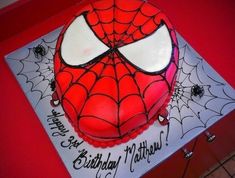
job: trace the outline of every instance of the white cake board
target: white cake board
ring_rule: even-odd
[[[135,139],[123,144],[110,148],[95,148],[79,138],[73,128],[65,117],[61,106],[54,108],[50,105],[51,96],[50,81],[54,78],[53,69],[53,56],[57,39],[62,27],[57,29],[6,56],[6,61],[11,69],[32,106],[69,172],[72,177],[101,177],[99,178],[112,177],[120,178],[124,177],[133,178],[139,177],[163,161],[187,143],[235,109],[235,92],[233,88],[207,64],[203,58],[177,33],[180,52],[179,69],[177,75],[177,82],[174,93],[168,107],[170,124],[166,126],[161,126],[156,122],[147,130]],[[191,96],[191,87],[196,84],[203,87],[205,92],[202,98]],[[47,52],[46,56],[35,56],[33,48],[40,44],[45,47]]]

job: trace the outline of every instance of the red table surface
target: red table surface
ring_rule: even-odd
[[[69,17],[73,14],[74,10],[73,4],[80,0],[65,1],[67,0],[50,0],[49,2],[45,0],[40,1],[34,0],[24,0],[4,9],[0,10],[0,20],[1,24],[0,31],[0,91],[1,95],[0,110],[0,178],[11,178],[16,177],[29,178],[36,177],[41,178],[50,177],[62,178],[69,177],[69,174],[55,149],[49,139],[39,120],[30,105],[20,87],[4,60],[4,56],[10,52],[49,32],[59,26],[64,24]],[[166,13],[178,32],[206,59],[208,63],[235,88],[235,74],[234,69],[235,63],[234,59],[235,53],[235,22],[234,24],[235,15],[234,11],[235,7],[235,1],[231,0],[199,0],[195,1],[181,0],[153,0],[155,4]]]

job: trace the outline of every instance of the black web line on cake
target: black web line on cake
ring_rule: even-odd
[[[179,64],[176,82],[175,89],[174,93],[171,98],[171,101],[168,107],[169,115],[169,120],[176,120],[181,129],[181,138],[191,131],[198,128],[205,128],[208,126],[208,122],[212,119],[215,119],[224,115],[224,110],[231,105],[235,105],[235,98],[229,95],[225,88],[226,88],[226,84],[221,82],[217,77],[210,74],[208,72],[205,68],[205,63],[201,57],[197,56],[187,44],[184,44],[180,49],[180,55]],[[204,89],[204,93],[202,97],[194,96],[192,94],[192,89],[196,84]],[[184,122],[187,122],[187,119],[195,119],[198,123],[186,128]],[[211,114],[206,118],[202,116],[205,111]],[[220,105],[215,109],[215,105]],[[224,104],[218,104],[222,102]]]
[[[112,5],[103,9],[94,5],[96,3],[91,3],[92,11],[86,11],[74,16],[71,24],[76,18],[80,16],[84,16],[84,18],[87,24],[96,37],[103,43],[110,48],[110,50],[114,49],[118,51],[118,48],[135,42],[146,38],[156,32],[162,25],[166,25],[167,29],[170,35],[174,29],[167,26],[163,20],[158,23],[156,22],[157,17],[162,15],[162,13],[159,9],[154,13],[152,15],[148,15],[143,12],[143,8],[145,8],[152,3],[145,3],[148,1],[139,1],[139,6],[135,9],[129,10],[123,9],[117,5],[116,0],[114,0]],[[175,61],[172,56],[168,64],[162,70],[158,71],[149,72],[132,63],[131,61],[127,59],[122,55],[123,59],[124,57],[128,63],[136,68],[140,71],[151,75],[161,74],[168,68],[171,63],[173,63],[177,66]],[[129,13],[131,12],[135,14],[130,20],[126,22],[122,22],[116,19],[115,17],[117,9],[124,13]],[[66,63],[61,54],[61,51],[58,51],[63,63],[73,68],[82,67],[86,67],[86,66],[96,62],[100,59],[99,56],[86,63],[75,66],[67,64]],[[113,10],[113,19],[107,22],[101,20],[101,16],[98,12],[104,11],[108,11]],[[150,22],[157,28],[148,33],[144,33],[143,27]],[[122,32],[118,32],[117,27],[116,29],[114,25],[118,23],[124,25],[128,25],[126,29]],[[136,20],[139,14],[147,18],[144,22],[138,25],[134,24],[139,20]],[[94,24],[89,18],[88,15],[90,13],[95,13],[98,22]],[[101,37],[92,29],[97,27],[100,26],[100,27],[104,35]],[[106,32],[104,25],[110,25],[111,23],[113,27],[112,32]],[[174,42],[171,37],[172,47],[172,54],[174,49],[179,47]],[[143,36],[135,38],[134,35],[139,32]],[[136,29],[134,31],[127,33],[131,27]],[[104,56],[110,52],[109,50],[104,53],[100,55],[100,56]],[[62,42],[64,37],[65,31],[59,36],[62,36]],[[120,39],[116,39],[117,34],[121,36]],[[113,37],[113,41],[114,42],[109,38]],[[129,39],[133,42],[128,42]],[[171,84],[168,84],[169,89]],[[152,6],[157,9],[153,4]]]
[[[62,94],[62,104],[65,99],[67,103],[68,102],[75,112],[78,117],[77,125],[78,125],[77,129],[80,130],[79,126],[79,122],[82,118],[87,117],[92,117],[103,121],[110,124],[118,130],[119,136],[115,137],[98,137],[90,134],[83,131],[82,132],[93,137],[98,138],[107,139],[118,138],[122,138],[129,134],[132,130],[122,135],[120,131],[121,126],[125,125],[129,121],[139,115],[145,115],[146,123],[141,125],[137,128],[133,129],[137,130],[141,127],[146,124],[152,119],[157,119],[158,115],[158,109],[154,115],[150,118],[149,114],[160,101],[161,99],[169,94],[172,88],[173,80],[169,81],[166,78],[167,69],[159,74],[162,78],[153,81],[146,86],[142,93],[135,78],[137,73],[145,73],[145,71],[133,66],[128,61],[118,50],[114,49],[113,51],[109,51],[109,53],[107,53],[105,58],[103,54],[96,58],[96,60],[91,63],[89,62],[77,68],[83,68],[85,70],[77,80],[70,85],[78,84],[84,88],[86,92],[86,98],[83,105],[81,109],[78,114],[76,109],[73,105],[65,95],[66,95],[70,88],[68,87],[66,91]],[[108,46],[116,48],[129,43],[125,43],[125,40],[131,38],[134,42],[139,40],[141,38],[135,39],[133,34],[128,34],[126,33],[132,25],[136,28],[133,33],[139,30],[144,36],[142,39],[152,34],[154,31],[146,35],[140,28],[154,18],[160,13],[158,12],[150,16],[145,15],[140,9],[146,4],[143,2],[136,8],[137,9],[130,11],[136,13],[131,20],[125,23],[117,21],[114,15],[112,21],[108,22],[103,22],[96,11],[108,10],[112,9],[115,16],[115,9],[117,8],[124,12],[125,10],[117,6],[114,1],[113,5],[107,8],[103,9],[99,8],[98,10],[94,5],[92,5],[93,9],[90,13],[94,12],[99,20],[96,24],[89,24],[87,14],[84,16],[87,22],[91,29],[96,25],[100,25],[103,33],[104,33],[104,37],[100,38],[96,35],[103,43],[106,39]],[[114,102],[118,105],[117,124],[112,123],[105,119],[106,118],[101,118],[94,115],[84,115],[83,110],[86,104],[90,99],[92,97],[98,95],[111,98]],[[129,94],[122,98],[118,96],[117,100],[103,93],[93,93],[93,89],[98,81],[105,77],[115,80],[117,89],[117,94],[119,95],[119,86],[122,79],[126,77],[130,77],[134,82],[138,92]],[[120,106],[123,100],[132,96],[136,96],[140,99],[143,105],[144,112],[137,113],[124,121],[122,124],[120,124],[119,113]],[[168,90],[160,96],[160,99],[154,102],[148,110],[144,100],[145,94],[148,88],[160,81],[165,82],[168,88]],[[90,89],[86,88],[86,86],[79,82],[82,77],[88,73],[92,73],[95,77],[95,81]],[[117,23],[129,24],[128,25],[124,33],[119,33],[115,31],[115,25],[114,21]],[[143,23],[137,27],[133,22],[139,13],[140,13],[148,19]],[[112,67],[115,72],[115,76],[102,76],[103,71],[108,65],[112,66]],[[123,75],[119,80],[117,77],[117,65],[121,65],[126,69],[127,73]],[[103,27],[104,24],[108,24],[113,23],[113,29],[112,33],[107,33]],[[69,71],[69,67],[63,61],[64,65],[60,70],[61,73],[65,71],[70,75],[73,81],[73,75]],[[103,68],[98,75],[92,68],[102,64]],[[172,54],[170,64],[177,66],[174,58]],[[116,34],[121,35],[121,37],[118,41],[123,41],[121,45],[117,40],[115,37]],[[173,51],[178,46],[172,42],[173,46]],[[157,30],[160,24],[156,24],[153,20]],[[113,36],[113,41],[109,39],[109,36]],[[124,59],[118,61],[118,57]],[[107,56],[108,58],[108,62],[105,62]],[[64,34],[61,33],[62,39]],[[169,34],[172,29],[169,29]],[[176,73],[175,73],[173,78],[175,78]],[[162,108],[160,106],[159,110]]]
[[[79,119],[86,117],[91,117],[102,120],[102,121],[106,122],[115,127],[119,130],[122,125],[123,125],[130,120],[139,115],[145,115],[146,117],[146,122],[148,123],[151,118],[148,117],[148,113],[151,112],[155,105],[158,104],[159,100],[156,101],[151,107],[148,111],[147,111],[144,100],[143,100],[146,89],[151,86],[151,84],[155,83],[159,81],[164,81],[164,77],[160,80],[152,81],[145,89],[143,93],[141,92],[139,87],[138,86],[137,82],[134,77],[137,72],[140,72],[136,70],[135,71],[131,71],[127,66],[126,62],[122,61],[116,61],[115,63],[115,60],[119,60],[116,53],[114,52],[115,53],[110,53],[107,57],[109,62],[102,62],[106,60],[108,60],[106,58],[102,59],[99,63],[95,63],[91,66],[87,66],[85,72],[73,83],[70,85],[75,85],[77,84],[81,86],[86,90],[87,96],[83,106],[82,107],[80,113],[77,113],[78,117],[78,126],[79,124]],[[114,123],[110,122],[103,118],[98,117],[94,115],[86,115],[82,114],[83,108],[84,110],[85,105],[90,98],[97,95],[104,96],[109,98],[117,104],[119,109],[122,101],[131,96],[138,96],[141,100],[145,109],[145,112],[138,113],[129,118],[124,122],[120,124],[115,125]],[[138,93],[133,93],[126,95],[122,98],[118,98],[117,100],[111,96],[103,93],[97,93],[96,91],[94,94],[92,89],[95,87],[97,81],[103,78],[110,78],[114,80],[115,80],[117,88],[119,88],[119,84],[121,80],[126,77],[131,77],[135,82],[136,86],[138,89]],[[102,74],[104,70],[107,66],[112,66],[112,67],[114,71],[118,70],[116,68],[118,64],[122,65],[126,68],[128,72],[118,79],[115,77],[107,75],[102,75]],[[93,73],[96,77],[95,81],[90,89],[87,89],[86,86],[81,83],[79,83],[79,81],[84,75],[88,73],[89,72]],[[94,71],[92,71],[92,68],[96,66],[96,64],[100,64],[101,63],[103,64],[103,68],[99,75]],[[86,133],[86,134],[96,138],[108,139],[121,138],[129,134],[129,132],[116,137],[99,137]],[[64,99],[68,102],[70,102],[65,96],[67,92],[68,92],[70,88],[68,88],[64,93],[62,97],[62,103]],[[163,97],[169,94],[169,91],[167,91],[161,96]],[[69,67],[66,67],[62,68],[61,72],[68,68],[69,70]],[[136,130],[141,127],[143,126],[141,124]],[[73,111],[77,111],[75,107]],[[72,78],[72,73],[70,73],[70,74]],[[71,103],[71,107],[73,107],[72,103]],[[69,73],[68,71],[65,72]],[[81,132],[85,133],[84,131]],[[79,130],[79,125],[78,128]]]

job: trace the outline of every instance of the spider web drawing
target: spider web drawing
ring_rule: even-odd
[[[11,64],[13,61],[17,64],[18,68],[17,66],[18,71],[15,71],[15,74],[20,82],[23,89],[26,95],[30,98],[33,97],[30,101],[33,107],[37,108],[38,104],[44,99],[51,96],[52,93],[50,85],[54,78],[54,71],[53,56],[55,52],[55,47],[57,39],[57,35],[55,39],[45,38],[38,40],[35,46],[36,47],[30,47],[26,49],[25,53],[25,57],[23,57],[19,59],[10,56],[6,58],[11,61],[12,59],[12,62],[8,62]],[[42,47],[45,51],[45,55],[41,55],[34,51],[39,46]]]
[[[201,57],[184,41],[180,35],[178,35],[180,53],[179,60],[179,64],[175,88],[175,90],[171,98],[171,101],[168,106],[169,116],[171,129],[174,127],[174,132],[178,132],[180,138],[182,138],[191,131],[202,128],[206,128],[230,111],[234,110],[235,106],[235,95],[234,90],[227,85],[212,69],[205,61],[202,57]],[[192,95],[192,86],[198,85],[204,89],[204,93],[202,97]]]

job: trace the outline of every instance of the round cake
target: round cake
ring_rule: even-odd
[[[175,32],[171,24],[165,15],[157,8],[153,5],[145,1],[137,0],[101,0],[88,3],[82,6],[78,6],[77,13],[63,29],[57,41],[56,52],[54,56],[55,89],[52,102],[55,106],[60,103],[68,119],[80,137],[94,146],[99,147],[109,147],[126,142],[136,137],[146,129],[157,119],[162,126],[168,123],[166,107],[173,93],[178,61],[178,46]]]

